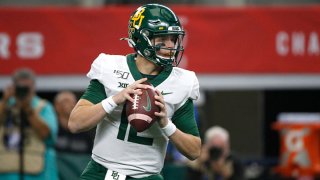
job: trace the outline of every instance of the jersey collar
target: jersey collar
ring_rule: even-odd
[[[135,58],[134,60],[135,54],[130,54],[128,55],[127,56],[127,63],[129,67],[129,69],[132,75],[135,80],[136,81],[142,78],[144,78],[143,77],[139,71],[136,65]],[[165,70],[161,71],[154,79],[150,80],[148,78],[148,82],[152,84],[155,88],[157,86],[167,79],[171,73],[173,68],[171,67]]]

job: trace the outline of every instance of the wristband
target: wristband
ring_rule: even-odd
[[[117,106],[117,105],[112,98],[114,96],[111,96],[105,99],[101,102],[103,108],[109,115]]]
[[[168,137],[169,137],[175,132],[177,128],[176,127],[172,122],[172,121],[168,119],[168,123],[165,127],[161,128],[164,134]]]

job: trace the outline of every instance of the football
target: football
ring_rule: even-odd
[[[147,89],[141,89],[142,93],[141,95],[136,94],[132,94],[131,96],[134,100],[134,102],[128,101],[127,99],[126,104],[126,113],[128,120],[128,121],[132,127],[134,127],[137,132],[141,132],[149,128],[153,123],[157,121],[158,117],[153,114],[156,112],[160,112],[160,108],[155,104],[155,100],[154,95],[155,97],[156,93],[154,89],[149,88]],[[152,85],[148,83],[143,83],[146,84],[153,86]]]

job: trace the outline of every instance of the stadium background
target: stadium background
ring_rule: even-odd
[[[186,52],[181,66],[196,72],[200,81],[201,93],[201,98],[197,103],[199,115],[199,126],[202,134],[209,127],[213,125],[221,125],[230,131],[232,148],[249,167],[253,164],[268,170],[276,165],[279,159],[279,133],[271,128],[280,112],[319,112],[320,106],[320,49],[319,45],[320,21],[320,1],[314,0],[297,0],[293,1],[283,0],[219,0],[215,1],[205,0],[180,0],[178,1],[153,1],[169,5],[181,19],[187,33],[185,40]],[[131,12],[139,5],[151,1],[103,0],[32,0],[28,1],[18,0],[0,0],[0,90],[10,83],[10,75],[17,67],[31,67],[37,74],[37,85],[40,96],[53,100],[54,95],[61,90],[72,90],[80,96],[88,84],[89,80],[85,76],[93,59],[101,52],[116,54],[125,54],[133,52],[124,41],[118,41],[122,37],[127,37],[127,22]],[[166,168],[172,168],[171,164],[167,164]]]

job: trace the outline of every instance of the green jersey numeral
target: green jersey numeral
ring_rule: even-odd
[[[153,138],[143,137],[141,137],[137,135],[137,131],[131,126],[130,127],[128,139],[129,142],[145,145],[149,145],[152,146],[153,142]],[[128,126],[128,120],[126,115],[125,104],[121,115],[121,121],[118,134],[116,138],[124,141],[126,135],[126,131]]]

